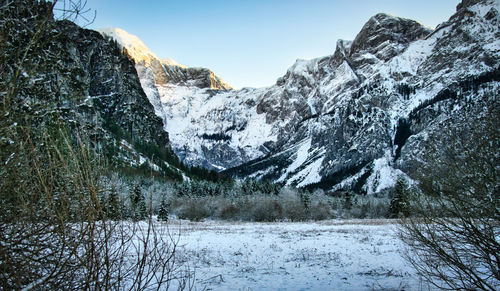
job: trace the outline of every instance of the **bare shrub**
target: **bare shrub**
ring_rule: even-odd
[[[188,197],[184,198],[176,199],[176,202],[174,203],[175,211],[176,215],[181,219],[187,219],[195,221],[199,221],[210,216],[210,214],[207,210],[206,205],[206,199],[199,197]]]
[[[323,220],[332,218],[331,209],[330,205],[327,203],[323,201],[313,201],[309,210],[310,216],[309,214],[310,219],[315,220]]]
[[[215,204],[216,206],[214,212],[215,210],[214,216],[215,218],[219,218],[225,220],[239,220],[240,218],[240,211],[241,211],[236,202],[235,199],[228,199],[223,197],[219,197],[215,199]]]
[[[283,218],[289,219],[292,221],[303,221],[309,219],[308,212],[309,205],[305,203],[298,194],[297,191],[293,191],[290,189],[286,189],[280,193],[280,201],[283,205]]]
[[[258,195],[249,201],[248,207],[246,210],[247,216],[248,214],[247,220],[258,221],[256,222],[274,221],[279,220],[283,218],[283,207],[276,198],[262,195]]]
[[[499,188],[500,170],[498,151],[500,147],[500,108],[497,100],[487,100],[486,106],[489,110],[485,112],[472,111],[442,123],[442,129],[430,138],[434,143],[429,145],[425,162],[417,175],[421,192],[416,192],[410,201],[410,212],[414,216],[402,220],[400,237],[409,247],[408,260],[425,279],[439,288],[453,290],[498,290],[500,286],[500,245],[498,241],[500,234]]]
[[[390,202],[389,197],[361,196],[357,195],[352,198],[353,203],[346,209],[345,197],[332,197],[327,195],[322,191],[317,191],[312,194],[298,189],[283,187],[278,195],[268,195],[257,193],[253,195],[243,194],[236,194],[220,196],[170,196],[168,204],[170,205],[171,213],[182,219],[199,220],[206,218],[245,221],[271,221],[282,220],[301,221],[330,219],[334,217],[351,218],[382,218],[386,217]]]

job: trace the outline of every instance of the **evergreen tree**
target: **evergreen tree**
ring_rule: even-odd
[[[165,198],[163,198],[160,204],[158,215],[158,217],[160,220],[167,221],[168,219],[169,209],[170,205],[169,204]]]
[[[114,186],[113,184],[108,195],[105,208],[106,210],[106,216],[111,219],[118,219],[120,216],[120,206],[118,194],[116,190],[115,184]]]
[[[389,217],[392,218],[404,217],[408,217],[410,212],[409,209],[409,203],[408,198],[410,191],[408,184],[404,178],[398,178],[395,189],[395,195],[391,201],[389,209]]]
[[[353,202],[353,193],[350,191],[346,191],[344,194],[344,208],[348,210],[350,210],[352,207],[354,203]]]
[[[309,193],[303,192],[301,192],[300,195],[301,201],[303,205],[306,210],[309,209],[311,201]]]
[[[147,216],[147,210],[144,196],[139,185],[136,185],[133,189],[130,194],[131,206],[131,213],[130,213],[133,220],[141,220],[146,218]]]

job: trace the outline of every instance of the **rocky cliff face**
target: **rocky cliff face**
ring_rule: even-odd
[[[154,110],[142,88],[133,63],[120,50],[115,43],[104,38],[97,32],[80,28],[70,21],[53,21],[50,2],[26,1],[4,1],[0,12],[2,21],[0,35],[3,58],[0,62],[2,66],[1,75],[3,89],[18,88],[19,92],[9,95],[15,98],[11,110],[20,112],[24,115],[40,115],[55,114],[66,121],[74,131],[86,131],[96,146],[108,154],[117,167],[151,167],[159,171],[163,170],[177,176],[181,174],[170,164],[176,163],[176,158],[170,147],[168,135],[163,129],[162,120],[155,115]],[[151,160],[151,152],[155,152],[155,161]]]
[[[332,190],[349,188],[371,194],[393,186],[397,176],[411,171],[415,161],[422,152],[423,141],[430,133],[439,132],[441,121],[460,114],[469,107],[481,108],[498,98],[500,54],[500,36],[498,7],[494,0],[462,1],[453,16],[434,30],[427,29],[414,21],[378,13],[368,21],[353,41],[339,40],[332,55],[308,61],[298,60],[273,87],[256,89],[250,88],[223,92],[191,83],[153,83],[150,78],[162,78],[152,69],[141,74],[142,86],[156,94],[148,94],[171,137],[174,150],[186,163],[224,170],[237,176],[263,178],[300,187],[321,187]]]
[[[165,89],[167,90],[172,87],[190,87],[202,89],[219,90],[228,90],[232,88],[209,69],[201,68],[187,67],[179,64],[171,59],[162,59],[157,56],[137,37],[119,28],[106,28],[98,31],[107,38],[114,39],[124,52],[129,55],[134,62],[143,87],[158,116],[163,117],[163,123],[167,124],[166,114],[161,104],[162,94]]]

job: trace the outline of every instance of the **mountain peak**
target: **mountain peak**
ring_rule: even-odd
[[[494,3],[493,2],[496,0],[491,1],[485,0],[462,0],[457,6],[457,11],[459,11],[461,9],[465,9],[473,6],[480,3],[487,4],[490,2]],[[499,5],[497,1],[497,6]]]
[[[453,19],[433,32],[415,21],[382,13],[375,15],[368,20],[353,42],[339,40],[333,55],[310,60],[297,60],[273,86],[266,88],[249,88],[227,91],[206,90],[218,87],[208,70],[192,68],[181,70],[164,66],[151,74],[144,74],[145,92],[158,91],[151,99],[163,109],[165,124],[175,152],[189,165],[209,167],[243,178],[252,177],[271,180],[293,186],[314,188],[319,187],[332,191],[351,189],[368,193],[377,193],[395,185],[398,175],[413,172],[428,137],[441,130],[439,122],[474,107],[483,110],[482,98],[496,98],[499,55],[497,9],[481,3],[460,10],[462,18]]]
[[[380,45],[388,41],[397,45],[399,44],[406,45],[411,42],[424,37],[431,33],[430,29],[426,28],[421,24],[413,20],[393,16],[383,13],[379,13],[369,19],[358,34],[354,40],[351,47],[350,53],[353,54],[357,53],[363,50],[367,50],[371,53],[375,54],[379,49]]]
[[[229,84],[225,83],[221,78],[215,75],[211,70],[203,68],[194,68],[181,65],[172,59],[168,58],[161,59],[148,48],[137,36],[133,35],[122,29],[118,28],[107,28],[97,30],[103,35],[116,40],[119,46],[126,49],[128,54],[136,63],[136,67],[142,80],[144,80],[143,75],[149,75],[153,78],[150,83],[159,85],[174,84],[190,85],[202,88],[229,90],[233,88]]]
[[[137,62],[143,62],[147,65],[150,65],[153,60],[160,60],[148,47],[144,44],[140,38],[120,28],[105,28],[103,29],[97,29],[101,34],[116,40],[121,47],[126,49],[128,54]],[[166,59],[160,59],[167,65],[183,67],[185,66],[179,64],[172,59],[168,58]]]
[[[379,13],[371,17],[369,21],[373,20],[374,21],[380,22],[381,21],[399,21],[405,19],[385,13]]]

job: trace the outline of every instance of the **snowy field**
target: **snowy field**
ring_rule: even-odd
[[[396,236],[396,224],[389,220],[333,220],[318,222],[296,223],[291,222],[257,223],[209,221],[205,222],[191,222],[174,220],[169,223],[170,233],[181,232],[178,245],[177,259],[189,265],[190,269],[195,271],[195,287],[199,290],[425,290],[433,289],[418,278],[415,273],[402,258],[401,254],[405,249]]]

